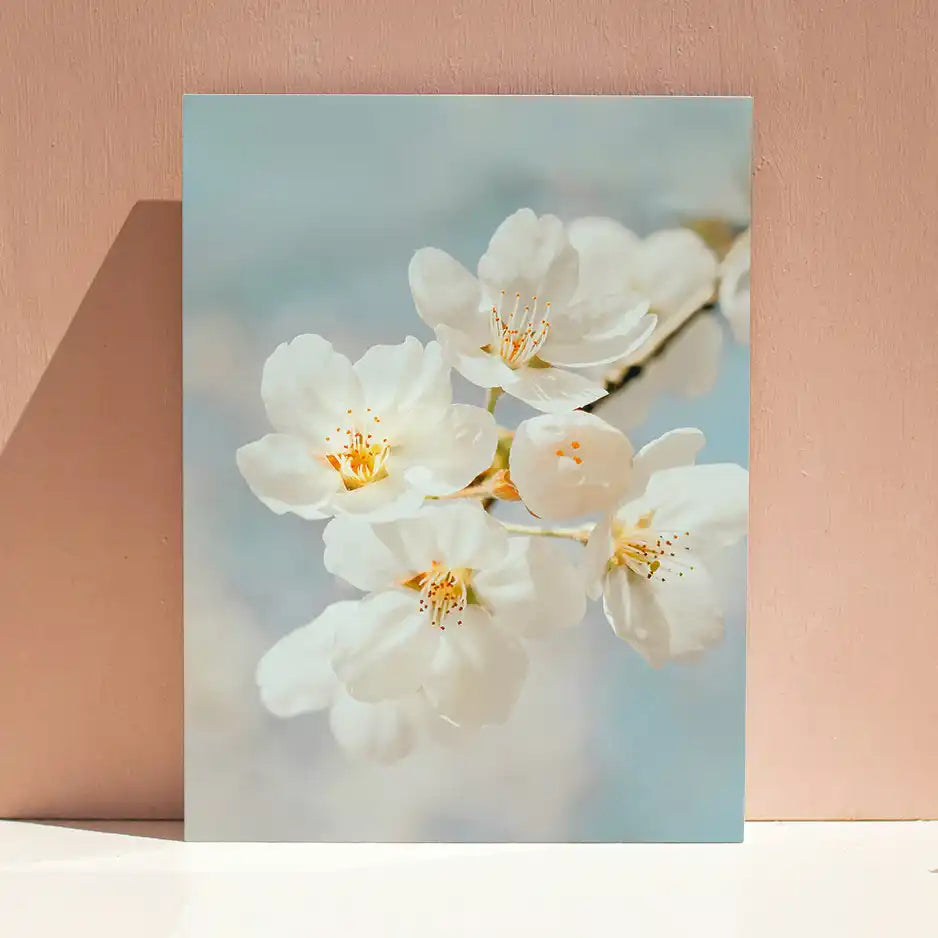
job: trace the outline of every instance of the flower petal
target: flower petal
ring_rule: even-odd
[[[630,574],[621,568],[611,571],[606,578],[604,593],[604,611],[616,634],[627,642],[653,666],[659,666],[670,660],[684,661],[696,659],[701,653],[721,640],[724,632],[723,617],[715,584],[706,569],[698,563],[691,574],[682,578],[670,577],[663,581],[658,577],[648,580]]]
[[[640,243],[638,236],[614,220],[600,217],[585,217],[575,221],[568,226],[568,239],[579,255],[579,287],[576,299],[581,299],[591,295],[603,295],[627,292],[631,287],[629,259]]]
[[[404,474],[394,462],[389,460],[389,476],[351,490],[342,489],[333,495],[330,501],[332,513],[341,513],[353,515],[376,523],[389,521],[414,515],[423,506],[423,494],[408,485]]]
[[[478,726],[502,723],[507,719],[516,701],[527,672],[527,656],[521,645],[496,627],[487,613],[478,606],[469,606],[461,613],[462,625],[449,627],[444,631],[424,685],[429,701],[439,713],[461,726]]]
[[[280,717],[289,717],[305,712],[321,710],[330,705],[340,684],[332,668],[332,655],[336,626],[357,613],[358,601],[342,601],[330,605],[313,621],[285,635],[261,658],[256,670],[256,681],[263,704],[273,714]]]
[[[370,702],[357,700],[346,692],[340,691],[330,711],[330,727],[337,742],[351,757],[387,764],[398,760],[407,755],[419,744],[429,722],[437,718],[429,706],[421,691],[395,699]]]
[[[344,427],[347,408],[358,410],[362,400],[360,385],[348,359],[334,350],[332,345],[320,335],[299,335],[288,343],[281,344],[266,361],[263,371],[261,393],[270,423],[278,431],[303,437],[322,452],[328,447],[324,440],[340,424]]]
[[[692,539],[699,545],[728,546],[736,542],[746,535],[748,523],[748,471],[735,464],[707,464],[666,469],[652,474],[642,500],[643,505],[654,510],[654,527],[659,530],[689,531]]]
[[[375,594],[359,602],[355,615],[337,627],[333,658],[333,667],[351,695],[359,700],[374,701],[401,696],[418,690],[434,656],[440,633],[429,624],[427,616],[418,614],[418,593],[406,590],[391,590]]]
[[[496,567],[479,572],[473,579],[473,587],[493,616],[496,625],[508,633],[526,637],[540,637],[552,631],[579,623],[585,613],[586,599],[581,578],[573,566],[557,546],[537,537],[514,537],[510,539],[507,557]]]
[[[734,336],[739,343],[748,344],[750,328],[750,230],[746,229],[734,242],[731,248],[723,260],[720,269],[721,281],[719,291],[720,308],[730,324]]]
[[[635,304],[632,296],[584,302],[568,310],[568,322],[567,339],[553,327],[540,353],[544,360],[556,365],[578,367],[606,364],[627,357],[643,345],[656,328],[657,318],[647,314],[648,300],[642,300]],[[607,331],[597,331],[606,326]]]
[[[436,334],[447,360],[470,382],[482,388],[507,387],[517,382],[516,374],[502,359],[499,355],[484,351],[481,347],[470,335],[444,325],[437,327]]]
[[[599,599],[603,591],[603,584],[607,569],[614,552],[614,544],[612,532],[614,514],[610,513],[602,517],[591,531],[581,559],[581,563],[587,596],[593,600]]]
[[[341,480],[334,470],[310,454],[308,444],[294,436],[283,434],[268,434],[262,438],[239,448],[236,454],[238,468],[253,493],[269,508],[277,514],[291,512],[307,519],[321,519],[331,514],[328,504],[331,497],[341,486]]]
[[[404,443],[399,452],[399,459],[408,465],[404,472],[409,485],[426,495],[438,496],[457,492],[491,466],[498,441],[498,430],[493,415],[481,408],[457,403],[449,408],[440,422],[423,426],[419,434]]]
[[[682,466],[693,465],[706,440],[703,432],[695,428],[679,428],[667,432],[641,448],[635,456],[633,462],[633,476],[629,490],[637,496],[643,493],[652,474],[661,470]]]
[[[502,289],[509,295],[518,291],[526,298],[536,295],[558,307],[568,303],[576,288],[578,272],[578,257],[568,241],[561,221],[554,215],[537,216],[532,210],[526,208],[518,211],[503,221],[493,235],[486,252],[478,263],[479,276],[486,286],[486,301],[495,303]]]
[[[590,403],[606,395],[606,390],[601,384],[561,368],[550,367],[525,367],[514,372],[515,381],[502,385],[506,392],[542,412],[552,414],[564,414]]]
[[[633,288],[651,299],[652,312],[657,312],[662,319],[687,315],[707,303],[714,294],[718,267],[715,255],[695,232],[685,228],[658,231],[644,239],[630,255],[629,262]]]
[[[662,354],[653,363],[661,372],[659,382],[669,390],[690,397],[697,397],[710,392],[714,387],[720,372],[722,358],[723,332],[716,316],[703,314],[693,318],[686,326],[669,341]]]
[[[418,522],[430,528],[436,556],[445,565],[452,568],[463,567],[478,570],[501,564],[506,557],[509,547],[509,539],[503,526],[476,502],[464,502],[428,508]],[[406,530],[406,523],[402,523],[402,529]]]
[[[401,584],[411,578],[418,570],[408,565],[408,558],[401,552],[396,552],[377,533],[380,527],[357,518],[346,516],[338,516],[328,523],[323,532],[324,549],[323,564],[328,572],[343,579],[358,589],[366,592],[383,590]]]
[[[417,251],[410,262],[408,276],[411,290],[417,311],[421,318],[432,328],[445,324],[470,335],[482,346],[487,341],[488,317],[480,311],[481,287],[476,278],[457,261],[444,251],[428,247]]]
[[[617,504],[629,485],[633,448],[625,435],[596,416],[579,411],[562,415],[543,415],[524,421],[515,433],[510,455],[510,476],[527,508],[538,517],[564,520],[610,509]]]
[[[452,396],[449,365],[445,362],[439,344],[433,341],[425,347],[416,338],[409,336],[399,345],[376,345],[367,350],[353,367],[362,387],[366,405],[370,410],[362,416],[367,424],[374,423],[377,416],[383,435],[389,435],[396,443],[396,436],[418,408],[421,413],[443,416],[451,402]]]
[[[499,565],[508,552],[508,536],[501,524],[477,504],[466,502],[427,507],[414,517],[388,523],[374,524],[343,518],[329,524],[323,535],[326,546],[324,562],[327,569],[361,589],[376,590],[399,586],[417,574],[431,570],[435,563],[450,568],[466,568],[477,570]]]

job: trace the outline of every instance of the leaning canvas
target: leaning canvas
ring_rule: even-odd
[[[506,842],[739,841],[743,818],[749,370],[749,266],[751,101],[744,97],[187,96],[184,106],[184,471],[187,838],[201,840]]]

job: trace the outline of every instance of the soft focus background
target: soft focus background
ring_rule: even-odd
[[[355,595],[321,568],[321,523],[274,515],[252,496],[234,466],[236,447],[267,432],[258,385],[263,362],[277,344],[303,332],[321,332],[353,359],[373,343],[431,336],[413,310],[405,270],[415,248],[441,246],[472,268],[500,220],[523,205],[570,220],[583,214],[609,215],[641,233],[702,217],[720,217],[737,227],[748,223],[751,103],[748,99],[188,96],[184,106],[184,365],[186,685],[186,813],[188,836],[197,839],[426,840],[733,840],[741,836],[744,780],[745,548],[733,552],[722,571],[729,610],[726,641],[697,665],[652,669],[612,635],[596,603],[579,629],[532,647],[532,673],[511,721],[458,750],[429,750],[388,768],[351,763],[333,742],[323,713],[281,722],[261,708],[252,679],[257,659],[282,634],[310,620],[331,601]],[[595,411],[627,431],[637,447],[675,425],[700,426],[709,440],[700,460],[748,463],[748,350],[736,344],[718,313],[704,313],[639,380]],[[526,412],[503,399],[498,416],[512,424]],[[456,378],[457,398],[477,403],[482,393]]]

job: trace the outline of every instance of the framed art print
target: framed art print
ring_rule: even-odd
[[[436,96],[187,96],[184,106],[184,468],[187,838],[200,840],[509,842],[738,841],[743,837],[751,103],[749,98]]]

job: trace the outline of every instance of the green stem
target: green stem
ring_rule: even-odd
[[[530,526],[510,523],[502,521],[501,523],[507,532],[517,534],[569,539],[585,544],[592,530],[592,526],[581,528],[541,528]]]
[[[486,408],[488,412],[494,415],[496,404],[503,391],[502,387],[494,387],[489,389],[487,395]]]

